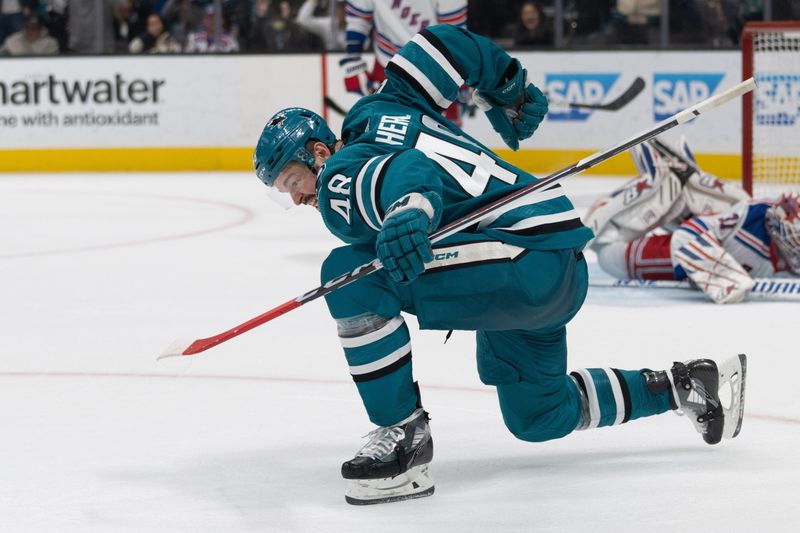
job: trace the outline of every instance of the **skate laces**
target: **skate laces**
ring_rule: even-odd
[[[382,459],[394,452],[396,446],[405,436],[405,432],[401,427],[395,426],[393,427],[379,427],[363,436],[370,439],[365,446],[358,452],[357,456],[364,456],[376,459]]]

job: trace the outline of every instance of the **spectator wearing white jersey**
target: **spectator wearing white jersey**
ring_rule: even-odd
[[[218,39],[215,34],[215,9],[213,5],[208,5],[205,9],[202,24],[202,28],[189,34],[184,51],[188,53],[230,53],[239,51],[239,45],[237,40],[229,33],[224,15],[222,21]]]
[[[348,56],[340,62],[343,72],[346,89],[350,92],[363,95],[373,92],[385,80],[384,68],[397,51],[419,31],[430,25],[441,23],[466,28],[467,18],[467,0],[346,0],[347,41],[346,50]],[[365,43],[372,38],[375,61],[371,72],[361,55],[365,50]]]
[[[338,24],[338,18],[333,10],[339,6],[332,5],[329,0],[306,0],[300,8],[295,19],[298,25],[310,32],[318,36],[324,42],[326,51],[344,50],[346,42],[344,26]],[[322,14],[318,13],[322,10]]]
[[[26,19],[22,30],[9,36],[0,48],[0,55],[19,56],[34,55],[55,55],[59,53],[58,43],[54,38],[49,35],[47,30],[36,16],[31,16]]]

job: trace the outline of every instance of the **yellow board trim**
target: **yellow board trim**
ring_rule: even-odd
[[[135,171],[153,172],[162,171],[236,171],[253,170],[252,160],[253,148],[191,147],[193,148],[120,148],[11,150],[0,150],[0,172],[70,172],[79,171],[102,172]]]
[[[102,172],[137,171],[252,171],[252,148],[193,147],[189,148],[125,148],[0,150],[0,172],[72,172],[79,171]],[[587,150],[540,150],[526,149],[515,152],[505,149],[500,149],[495,152],[506,161],[536,174],[546,174],[570,165],[593,153]],[[741,158],[737,155],[715,154],[697,154],[698,163],[703,170],[721,177],[741,180]],[[632,175],[636,172],[631,159],[627,154],[621,154],[586,171],[586,174],[615,175]]]
[[[519,167],[536,174],[553,172],[571,165],[596,152],[585,150],[520,150],[516,152],[506,149],[500,149],[495,152],[505,160]],[[704,171],[726,179],[741,180],[742,175],[740,155],[716,154],[695,154],[700,168]],[[616,156],[585,171],[584,174],[593,175],[635,175],[636,171],[631,157],[626,152]]]

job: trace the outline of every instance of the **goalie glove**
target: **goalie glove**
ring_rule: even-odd
[[[532,84],[527,83],[527,74],[518,61],[513,59],[500,85],[492,91],[486,92],[476,90],[473,95],[473,103],[485,113],[493,128],[512,150],[517,150],[519,146],[519,141],[531,137],[548,112],[548,102],[544,94]]]
[[[364,96],[373,93],[373,82],[369,79],[367,62],[359,56],[350,56],[342,59],[339,63],[341,69],[344,77],[345,88],[349,92]]]
[[[684,269],[691,280],[713,301],[719,304],[736,303],[742,300],[751,290],[756,283],[744,269],[722,246],[713,234],[707,230],[673,250],[673,259]]]
[[[414,281],[425,269],[425,264],[433,259],[432,247],[428,234],[438,226],[441,214],[441,201],[435,193],[411,193],[395,201],[388,209],[381,229],[378,234],[376,242],[376,255],[393,281],[400,283]]]
[[[607,244],[612,242],[631,241],[641,237],[656,228],[671,222],[685,208],[681,198],[681,184],[679,178],[672,173],[664,160],[646,141],[630,151],[640,176],[628,182],[608,196],[600,199],[589,209],[583,219],[584,223],[592,229],[596,237],[591,246]],[[680,219],[678,224],[684,220]]]

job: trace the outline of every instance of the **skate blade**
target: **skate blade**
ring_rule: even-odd
[[[393,502],[430,496],[434,493],[434,483],[427,464],[411,468],[406,473],[390,478],[367,480],[347,480],[347,486],[345,492],[345,499],[347,503],[354,505],[367,505]]]
[[[740,432],[743,420],[747,366],[747,359],[745,354],[740,354],[725,361],[718,365],[720,394],[724,416],[723,438],[731,439],[736,437]],[[726,400],[730,401],[726,407]],[[724,397],[729,395],[729,399]]]

